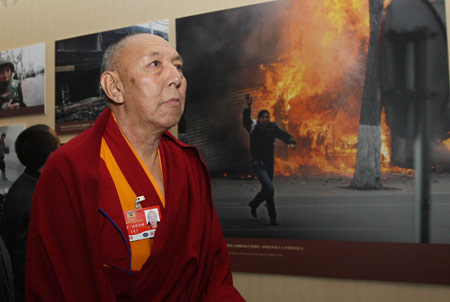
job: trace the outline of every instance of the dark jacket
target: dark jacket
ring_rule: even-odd
[[[251,110],[248,108],[246,108],[243,113],[243,124],[245,128],[250,134],[250,149],[252,158],[260,160],[269,161],[273,160],[274,154],[274,145],[275,139],[279,139],[288,144],[296,144],[295,140],[290,134],[283,130],[275,123],[271,122],[265,127],[261,125],[254,120],[251,119]]]
[[[25,265],[29,215],[32,198],[35,187],[40,174],[39,172],[27,168],[17,179],[11,187],[6,196],[6,201],[2,219],[0,223],[0,233],[9,252],[12,264],[14,276],[14,282],[16,301],[24,301]]]
[[[22,107],[26,107],[25,103],[23,101],[23,96],[22,89],[20,81],[11,78],[10,80],[4,88],[0,88],[0,109],[6,109],[8,102],[12,99],[12,103],[19,103],[21,108]]]
[[[14,291],[13,276],[10,258],[6,247],[0,235],[0,301],[5,302],[15,302],[14,295]]]

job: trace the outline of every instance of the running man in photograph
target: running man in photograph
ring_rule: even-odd
[[[243,125],[250,135],[251,169],[261,184],[261,189],[249,204],[251,210],[251,214],[255,219],[257,216],[257,207],[265,200],[271,225],[278,225],[276,217],[276,212],[274,200],[274,188],[273,184],[274,164],[274,145],[275,139],[279,139],[286,143],[291,150],[295,150],[296,146],[296,141],[290,134],[283,130],[274,122],[270,122],[270,113],[266,110],[259,111],[256,121],[251,119],[251,113],[252,97],[248,94],[244,97],[247,105],[243,112]]]

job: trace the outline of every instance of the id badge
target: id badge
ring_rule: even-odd
[[[152,206],[154,207],[149,207],[132,210],[128,211],[124,211],[124,216],[130,242],[146,239],[154,238],[157,227],[161,220],[161,212],[159,206]]]

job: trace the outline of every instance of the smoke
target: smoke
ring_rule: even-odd
[[[244,108],[244,96],[248,93],[255,95],[259,87],[264,84],[264,72],[260,70],[260,66],[275,61],[279,54],[278,46],[281,35],[281,22],[279,13],[279,2],[260,4],[178,19],[176,24],[177,30],[177,48],[184,60],[184,73],[188,82],[186,109],[180,129],[184,140],[197,146],[211,171],[224,171],[228,174],[238,174],[246,176],[249,172],[249,137],[242,125],[242,112]],[[254,113],[259,105],[256,99]]]

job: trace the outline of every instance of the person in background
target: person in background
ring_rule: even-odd
[[[104,54],[100,83],[107,97],[108,105],[92,127],[68,142],[52,155],[38,183],[32,204],[27,255],[26,290],[27,301],[205,301],[244,301],[232,284],[231,263],[219,220],[213,206],[209,174],[196,148],[182,143],[167,131],[179,122],[184,109],[187,83],[182,71],[183,59],[164,38],[149,34],[136,34],[126,37],[108,48]],[[154,234],[145,237],[147,225],[135,221],[145,221],[145,211],[159,207],[161,220]]]
[[[6,177],[6,166],[4,158],[5,158],[5,155],[9,153],[9,147],[5,145],[6,134],[4,133],[3,132],[0,136],[0,169],[2,176],[2,180],[6,181],[8,180]]]
[[[27,107],[23,101],[23,96],[22,89],[20,81],[13,77],[15,70],[14,65],[11,61],[7,60],[0,60],[0,109],[16,109],[22,107]]]
[[[274,145],[275,139],[279,139],[286,143],[291,150],[295,150],[296,146],[296,141],[290,134],[278,127],[276,123],[270,121],[270,113],[266,110],[261,110],[258,114],[258,120],[251,120],[251,112],[252,98],[247,94],[245,98],[247,106],[244,110],[243,115],[243,125],[250,135],[251,168],[253,172],[256,176],[261,184],[261,189],[249,204],[251,214],[255,219],[257,216],[257,208],[262,202],[266,201],[267,207],[271,225],[278,225],[276,217],[277,213],[275,208],[273,179],[274,169]]]
[[[0,221],[0,234],[4,240],[10,256],[13,270],[15,295],[17,302],[24,301],[25,287],[25,272],[26,252],[28,228],[29,216],[32,198],[35,187],[41,173],[49,157],[60,145],[59,139],[55,131],[46,125],[40,124],[29,127],[21,132],[18,136],[15,142],[15,148],[18,159],[25,166],[25,170],[15,181],[7,193],[3,216]]]

